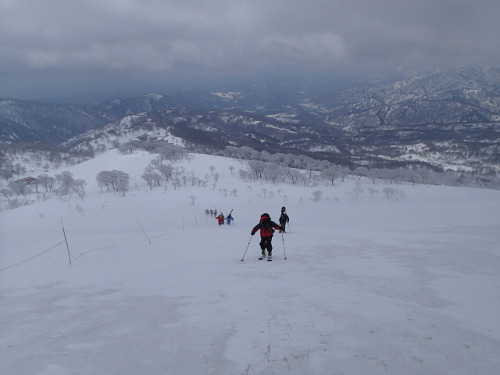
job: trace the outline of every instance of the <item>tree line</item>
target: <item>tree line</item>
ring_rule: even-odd
[[[385,169],[361,167],[353,169],[324,160],[319,160],[303,155],[279,153],[272,154],[264,150],[258,151],[246,146],[240,147],[229,146],[215,154],[243,162],[247,167],[239,171],[238,177],[245,181],[263,180],[275,184],[287,183],[314,187],[321,183],[333,186],[348,175],[369,178],[374,184],[379,178],[393,182],[401,181],[416,184],[459,185],[473,185],[482,177],[450,171],[435,170],[424,166],[413,166],[406,168]],[[38,168],[44,160],[43,156],[28,153],[30,160],[21,158],[15,163],[13,158],[7,159],[5,154],[0,153],[0,177],[6,180],[6,184],[0,184],[0,198],[7,202],[7,208],[14,208],[35,201],[27,197],[33,192],[37,194],[36,200],[45,199],[53,195],[65,200],[74,195],[81,199],[85,199],[87,182],[76,178],[68,170],[52,177],[45,173],[28,182],[24,180],[15,180],[13,176],[26,174],[27,170],[20,162],[36,160]],[[187,173],[182,167],[174,165],[177,161],[190,159],[190,155],[186,149],[161,141],[149,141],[133,140],[117,145],[118,150],[126,155],[141,150],[157,155],[145,168],[141,178],[149,189],[172,187],[178,189],[188,186],[209,187],[216,188],[220,176],[212,165],[204,176],[196,176],[191,172]],[[124,196],[129,189],[131,177],[126,173],[118,170],[97,172],[96,181],[102,192],[107,191]],[[53,166],[60,166],[63,159],[52,158]],[[500,188],[496,178],[496,185],[491,183],[487,187]],[[233,176],[235,167],[230,167]],[[44,169],[50,169],[47,164]]]

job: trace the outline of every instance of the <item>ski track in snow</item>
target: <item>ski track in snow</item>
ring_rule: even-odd
[[[383,198],[381,191],[387,185],[352,179],[333,187],[319,186],[314,188],[243,182],[229,173],[228,166],[240,167],[237,161],[201,155],[183,166],[204,176],[212,164],[221,175],[216,187],[150,190],[141,184],[140,177],[151,156],[140,154],[124,156],[109,152],[92,161],[73,167],[74,176],[89,181],[88,197],[62,202],[56,199],[0,213],[0,374],[24,375],[123,374],[437,374],[497,374],[500,363],[500,329],[498,322],[500,279],[500,191],[430,186],[389,185],[404,192],[405,198],[394,202]],[[273,262],[259,261],[258,233],[252,238],[249,233],[263,212],[269,212],[275,221],[283,204],[291,217],[289,232],[273,236]],[[127,169],[141,190],[132,189],[124,198],[91,187],[97,173],[105,169]],[[219,226],[203,212],[214,207],[226,213],[233,209],[234,225]],[[61,218],[67,234],[72,257],[71,266],[62,235]],[[312,191],[319,189],[325,193],[322,202],[311,201]],[[238,189],[238,195],[225,197],[218,188]],[[374,197],[366,189],[377,189],[381,193]],[[194,206],[189,199],[194,193],[197,197]],[[250,240],[244,262],[240,260]]]

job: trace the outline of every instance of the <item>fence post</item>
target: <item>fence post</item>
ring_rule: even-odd
[[[71,264],[71,256],[69,246],[67,239],[63,222],[62,218],[60,218],[61,223],[65,241],[67,249],[69,261],[70,266]]]

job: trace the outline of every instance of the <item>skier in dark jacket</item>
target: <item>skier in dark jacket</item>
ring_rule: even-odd
[[[277,223],[273,222],[268,213],[261,214],[260,222],[252,229],[251,233],[252,237],[258,230],[260,230],[261,240],[259,244],[262,251],[262,256],[258,259],[264,259],[266,254],[266,249],[268,256],[268,261],[272,261],[272,239],[274,231],[282,229]]]
[[[287,223],[289,222],[289,217],[286,212],[286,207],[282,207],[281,210],[281,214],[279,220],[280,225],[282,228],[281,232],[285,232],[286,224]]]

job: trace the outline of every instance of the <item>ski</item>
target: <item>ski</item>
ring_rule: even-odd
[[[272,257],[271,256],[267,256],[267,257],[266,259],[266,255],[263,255],[257,259],[262,260],[267,259],[268,262],[272,261]]]
[[[269,254],[266,258],[266,254],[262,254],[259,258],[259,260],[262,260],[267,259],[268,262],[272,262],[273,260],[272,256],[270,255]]]

